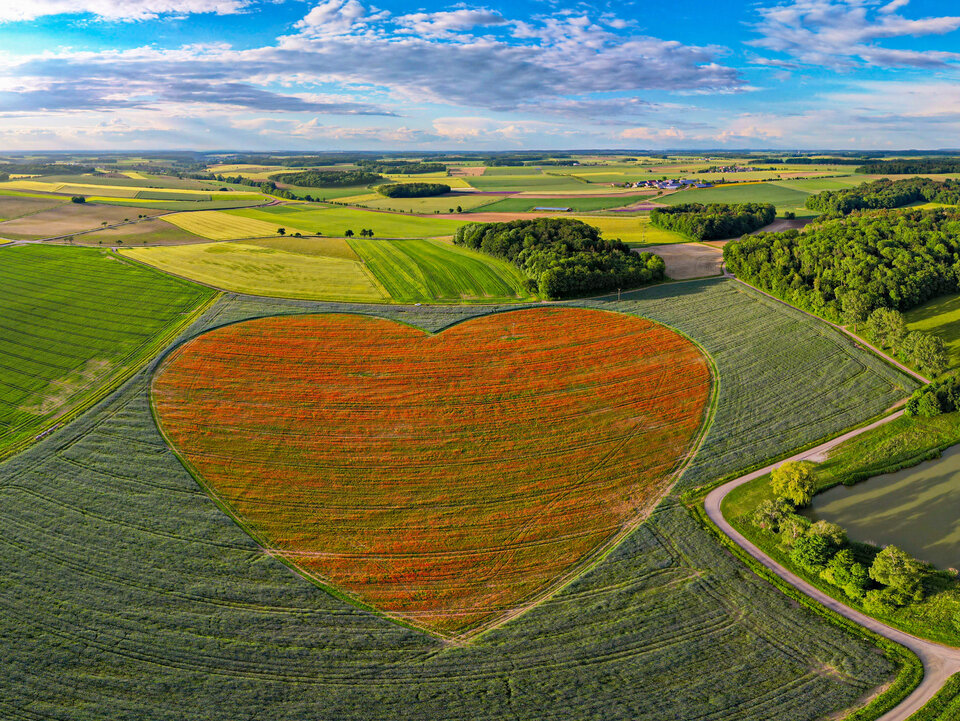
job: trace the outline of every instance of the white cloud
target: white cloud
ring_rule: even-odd
[[[884,4],[875,0],[792,0],[788,3],[758,9],[761,20],[753,26],[762,37],[747,43],[756,47],[786,54],[805,64],[846,67],[861,63],[892,67],[937,67],[960,61],[960,54],[936,50],[905,51],[886,48],[875,43],[880,40],[907,37],[921,37],[947,34],[960,28],[960,16],[944,16],[909,19],[897,12],[908,4],[903,0],[895,0]]]
[[[241,12],[250,5],[251,0],[4,0],[0,5],[0,22],[30,21],[44,16],[74,14],[90,14],[102,20],[121,21],[130,21],[154,19],[162,15],[181,15],[213,13],[223,15]]]
[[[302,19],[295,24],[295,28],[299,29],[304,35],[314,38],[335,37],[367,30],[370,24],[386,17],[387,12],[377,12],[371,13],[366,6],[356,0],[327,0],[317,5]]]
[[[506,20],[500,13],[483,9],[458,9],[460,10],[428,13],[415,13],[397,17],[395,21],[406,32],[414,33],[421,37],[446,37],[456,32],[472,29],[479,26],[487,27],[506,24]]]
[[[659,144],[665,141],[680,141],[687,138],[687,134],[680,130],[674,127],[666,128],[660,128],[644,127],[637,127],[627,128],[620,132],[618,137],[628,140],[642,140],[654,142]]]

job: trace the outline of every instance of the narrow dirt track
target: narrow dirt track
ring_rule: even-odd
[[[712,521],[731,539],[772,572],[824,606],[874,632],[907,647],[917,655],[923,663],[924,677],[918,687],[898,706],[880,717],[879,721],[905,721],[931,699],[951,675],[960,672],[960,648],[954,648],[918,638],[880,622],[834,599],[774,561],[732,527],[720,511],[722,501],[732,490],[769,472],[781,464],[776,463],[736,479],[712,491],[705,499],[705,510]],[[823,458],[828,451],[845,441],[900,417],[904,411],[899,411],[870,425],[851,431],[821,445],[798,454],[782,462]]]

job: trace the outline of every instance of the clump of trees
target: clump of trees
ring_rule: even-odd
[[[953,204],[960,202],[960,181],[948,180],[942,182],[920,177],[894,181],[883,179],[870,183],[864,183],[852,188],[833,191],[824,191],[808,197],[805,202],[807,208],[825,214],[837,216],[846,215],[856,210],[873,209],[889,209],[902,207],[920,201]]]
[[[416,174],[439,173],[447,172],[446,164],[437,162],[403,161],[398,160],[390,161],[360,160],[357,165],[368,172],[384,174],[405,174],[409,175]]]
[[[448,184],[436,183],[414,182],[416,183],[401,183],[380,185],[376,189],[378,193],[384,196],[394,198],[408,198],[431,197],[443,195],[450,193],[452,189]]]
[[[86,197],[82,195],[75,195],[71,197],[71,202],[77,204],[82,204],[86,202]]]
[[[635,287],[663,280],[665,267],[663,259],[651,253],[633,253],[627,245],[617,239],[604,239],[598,229],[577,220],[564,218],[540,218],[499,223],[472,223],[459,227],[454,236],[454,243],[501,258],[517,266],[529,279],[530,288],[546,298],[561,298]]]
[[[687,203],[671,207],[654,209],[650,214],[651,225],[665,229],[675,231],[698,240],[710,240],[736,237],[753,232],[773,222],[776,216],[776,208],[772,204],[746,203],[732,205],[724,204],[709,204]]]
[[[727,244],[723,250],[726,268],[742,279],[804,309],[836,322],[860,323],[877,308],[907,310],[935,297],[960,291],[960,214],[956,210],[936,209],[927,211],[881,211],[832,220],[810,227],[803,234],[793,230],[780,233],[766,233],[745,237]]]
[[[960,158],[954,157],[943,157],[939,158],[925,158],[909,159],[877,160],[866,163],[856,168],[855,172],[863,174],[943,174],[960,172]]]
[[[385,180],[380,174],[361,170],[311,170],[299,172],[277,174],[270,176],[277,182],[302,187],[344,187],[366,185]]]
[[[810,463],[786,462],[771,473],[771,487],[776,497],[760,502],[749,519],[753,526],[777,537],[780,548],[794,565],[840,589],[850,598],[860,602],[870,613],[885,612],[924,599],[923,579],[927,571],[923,564],[895,546],[887,546],[871,557],[865,548],[852,545],[842,527],[826,521],[813,522],[796,512],[797,508],[808,504],[817,486]]]
[[[960,377],[955,376],[926,385],[916,390],[908,401],[904,413],[909,416],[932,417],[945,413],[951,413],[960,410]]]
[[[935,376],[943,373],[947,366],[948,360],[946,349],[943,341],[940,337],[920,331],[908,331],[903,315],[899,311],[886,308],[877,308],[866,318],[865,329],[866,336],[883,348],[889,348],[891,352],[903,361]]]

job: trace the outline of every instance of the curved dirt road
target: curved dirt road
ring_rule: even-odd
[[[878,621],[835,600],[768,557],[734,528],[722,515],[720,507],[725,496],[734,489],[769,472],[781,463],[776,463],[736,479],[712,491],[705,499],[705,510],[713,522],[731,539],[771,571],[810,597],[839,614],[910,649],[919,657],[923,664],[924,676],[919,686],[899,705],[882,716],[878,721],[905,721],[925,704],[943,685],[950,676],[960,671],[960,648],[955,648],[920,639]],[[800,460],[822,459],[829,450],[848,439],[891,421],[903,414],[901,410],[874,423],[847,433],[812,449],[803,452],[781,462]]]

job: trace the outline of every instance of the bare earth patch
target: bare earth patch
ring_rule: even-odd
[[[666,274],[673,279],[678,280],[720,275],[723,258],[722,252],[715,248],[704,244],[688,243],[676,243],[635,249],[635,252],[651,252],[663,258],[666,265]]]

